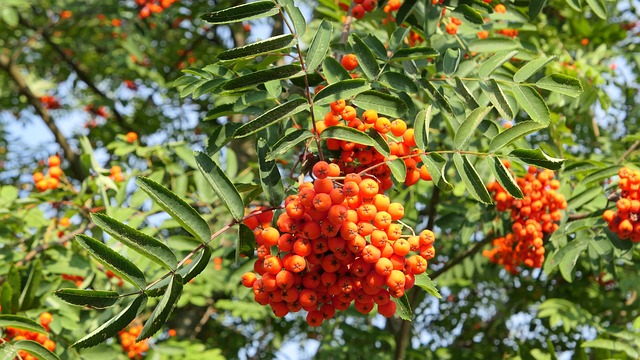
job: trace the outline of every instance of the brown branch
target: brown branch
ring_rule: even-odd
[[[616,162],[616,164],[620,164],[623,161],[640,145],[640,140],[636,140],[638,141],[634,142]]]
[[[71,147],[66,138],[57,126],[47,110],[43,106],[39,98],[32,92],[19,68],[15,63],[11,61],[11,58],[3,53],[0,53],[0,66],[11,78],[18,88],[18,92],[26,97],[29,103],[34,107],[35,111],[41,118],[52,133],[56,141],[60,146],[63,152],[65,158],[69,161],[73,175],[79,180],[83,180],[86,176],[83,170],[79,156]]]

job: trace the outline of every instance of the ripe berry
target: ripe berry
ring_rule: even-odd
[[[355,69],[358,65],[358,61],[355,55],[353,54],[347,54],[342,58],[341,63],[344,68],[348,71],[351,71]],[[362,10],[362,14],[360,17],[364,16],[364,11],[362,7],[358,5],[358,6],[353,9],[354,13],[358,7]],[[354,17],[358,18],[355,14],[354,15]]]

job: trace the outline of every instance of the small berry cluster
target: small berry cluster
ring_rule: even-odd
[[[402,158],[406,167],[406,176],[405,185],[411,186],[421,179],[430,181],[431,177],[425,165],[418,166],[422,161],[420,157],[421,152],[416,146],[414,130],[408,127],[405,121],[399,119],[391,120],[380,115],[375,110],[366,110],[359,118],[355,107],[346,104],[345,100],[339,100],[330,104],[330,110],[321,121],[316,122],[316,128],[319,133],[332,126],[347,126],[362,131],[373,129],[381,135],[388,143],[391,157],[387,158],[381,154],[373,147],[366,146],[347,141],[334,139],[328,139],[326,143],[328,149],[332,151],[339,151],[339,155],[333,162],[338,165],[343,174],[357,173],[366,170],[368,174],[373,175],[379,182],[383,191],[389,189],[394,184],[390,177],[391,171],[386,162],[397,158]]]
[[[395,17],[393,13],[398,11],[402,4],[401,0],[389,0],[387,4],[383,7],[383,11],[387,14],[387,18],[382,20],[382,24],[387,24],[389,22],[394,22],[396,21]]]
[[[562,216],[561,210],[568,206],[564,196],[556,191],[560,185],[559,181],[555,179],[553,171],[529,167],[528,172],[524,178],[517,178],[517,183],[524,195],[523,199],[516,199],[508,193],[496,182],[489,183],[487,187],[494,195],[497,210],[502,212],[509,211],[512,222],[511,230],[514,232],[493,240],[494,249],[483,251],[483,255],[489,258],[491,262],[500,264],[512,273],[517,273],[520,264],[533,268],[540,268],[544,260],[545,249],[543,245],[543,237],[554,232],[558,227],[557,222],[559,222]]]
[[[8,341],[31,340],[39,343],[52,352],[56,350],[56,343],[45,334],[10,327],[6,327],[4,332],[5,337],[1,340]],[[47,331],[51,330],[49,326],[53,319],[52,315],[48,312],[45,312],[40,315],[40,323]],[[20,350],[17,357],[13,360],[35,360],[39,359],[23,350]]]
[[[376,9],[377,5],[377,0],[353,0],[354,5],[351,11],[352,16],[357,19],[361,19],[367,12],[371,12]],[[393,1],[400,1],[398,0],[390,0]]]
[[[616,203],[616,211],[608,209],[603,214],[603,218],[608,224],[609,230],[617,234],[619,238],[624,240],[629,239],[635,243],[640,242],[640,171],[636,171],[623,167],[618,172],[620,179],[618,185],[621,190],[620,194],[620,198]]]
[[[96,116],[106,118],[108,117],[108,113],[103,105],[96,108],[93,104],[88,104],[90,105],[85,106],[85,111],[86,111]]]
[[[169,7],[178,0],[136,0],[136,4],[141,7],[141,8],[138,14],[139,18],[142,19],[149,17],[153,13],[160,13]]]
[[[62,107],[58,100],[55,97],[51,96],[41,96],[40,99],[43,105],[43,107],[49,110],[56,109],[58,109]]]
[[[450,22],[446,24],[445,29],[448,34],[453,35],[457,34],[458,28],[458,26],[462,24],[461,20],[455,17],[451,17]]]
[[[122,169],[121,167],[116,165],[117,166],[113,166],[110,170],[110,176],[108,176],[116,182],[120,182],[124,181],[125,178],[123,172],[122,174]]]
[[[81,286],[85,278],[85,277],[79,275],[63,274],[62,273],[62,278],[66,280],[68,280],[74,282],[77,287]]]
[[[138,136],[137,133],[133,132],[129,132],[125,135],[127,143],[133,143],[137,141],[138,140]]]
[[[136,342],[136,339],[140,334],[142,330],[142,325],[138,325],[129,328],[129,330],[123,330],[119,332],[119,338],[123,349],[127,354],[128,358],[133,359],[142,359],[149,348],[148,340],[143,340],[139,342]]]
[[[49,168],[46,176],[40,171],[33,173],[33,180],[37,189],[42,192],[50,189],[52,190],[57,188],[59,184],[59,180],[63,173],[62,169],[60,168],[61,160],[59,157],[54,155],[48,158],[48,164]]]
[[[112,270],[107,270],[106,273],[107,278],[111,281],[113,281],[115,282],[117,286],[122,287],[124,284],[123,279],[118,276],[111,271]]]

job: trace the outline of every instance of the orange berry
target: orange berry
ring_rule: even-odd
[[[497,13],[506,13],[506,8],[503,4],[499,4],[494,7],[494,11]]]
[[[358,65],[358,61],[355,55],[356,54],[347,54],[342,58],[341,63],[344,68],[348,71],[351,71],[355,69]],[[359,5],[352,10],[353,15],[357,18],[361,18],[364,14],[364,9]],[[355,12],[360,12],[355,9],[359,7],[362,12],[360,17],[356,16]]]
[[[457,33],[458,27],[457,25],[453,23],[450,23],[446,25],[445,29],[447,33],[453,35]]]
[[[61,164],[61,160],[58,156],[54,155],[48,158],[48,165],[51,167],[55,166],[59,166]]]
[[[49,168],[49,175],[53,178],[58,179],[62,176],[63,172],[61,168],[58,166],[53,166]]]
[[[126,135],[126,141],[130,143],[133,143],[138,140],[138,135],[134,132],[128,132]]]
[[[44,179],[44,174],[41,172],[35,172],[33,175],[33,179],[34,183],[37,183]]]

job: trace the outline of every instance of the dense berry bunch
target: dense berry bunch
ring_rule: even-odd
[[[51,96],[44,96],[40,97],[40,99],[44,108],[51,110],[53,109],[57,109],[61,108],[61,104],[59,102],[55,97]]]
[[[136,0],[136,4],[141,7],[138,16],[142,19],[149,17],[153,13],[160,13],[177,1],[175,0]]]
[[[608,224],[609,230],[617,234],[622,240],[629,239],[635,243],[640,242],[640,171],[634,171],[623,166],[618,173],[620,180],[618,185],[621,191],[620,198],[616,203],[616,211],[610,210],[606,210],[603,214],[603,218]]]
[[[138,325],[129,328],[129,330],[123,330],[119,332],[119,338],[123,349],[127,354],[130,359],[142,359],[149,348],[147,340],[143,340],[139,342],[136,342],[136,338],[139,336],[142,329],[142,325]]]
[[[435,255],[433,231],[425,230],[416,235],[401,222],[404,212],[403,204],[393,202],[383,193],[393,185],[387,159],[372,147],[328,138],[326,145],[331,152],[329,162],[319,161],[312,168],[313,181],[300,183],[297,194],[285,198],[285,211],[278,216],[275,228],[260,219],[251,220],[258,248],[254,271],[242,275],[243,286],[252,288],[257,302],[263,305],[269,305],[277,316],[284,316],[291,312],[308,311],[307,322],[313,326],[319,326],[324,320],[334,317],[336,310],[346,310],[353,302],[357,311],[365,314],[371,312],[377,304],[377,312],[389,318],[396,312],[396,304],[391,298],[399,298],[415,283],[415,276],[426,272],[427,264]],[[370,110],[364,111],[359,118],[356,109],[341,100],[331,104],[331,111],[315,126],[319,133],[332,126],[348,126],[363,131],[374,128],[388,143],[393,157],[402,159],[407,165],[407,184],[411,185],[421,178],[417,165],[419,152],[411,150],[416,145],[413,133],[402,120],[391,121]]]
[[[56,344],[53,340],[49,339],[48,335],[10,327],[6,327],[4,330],[4,334],[2,340],[7,341],[31,340],[39,343],[52,352],[56,349]],[[49,326],[53,319],[52,315],[48,312],[45,312],[40,315],[40,324],[49,332]],[[18,351],[18,357],[14,358],[14,360],[36,360],[37,358],[23,350]]]
[[[523,199],[516,199],[508,193],[496,182],[488,183],[487,188],[493,193],[498,211],[509,211],[512,222],[511,230],[514,232],[493,240],[494,248],[483,252],[491,261],[503,265],[509,272],[516,273],[521,263],[528,267],[540,268],[544,260],[545,249],[543,245],[543,239],[545,235],[554,232],[558,227],[557,223],[562,217],[561,210],[568,206],[564,196],[556,191],[560,185],[559,181],[555,179],[553,171],[530,167],[525,177],[517,179],[517,183],[524,195]]]
[[[37,189],[42,192],[51,189],[56,189],[59,184],[59,180],[63,173],[62,169],[60,167],[61,161],[59,157],[54,155],[48,158],[48,164],[49,168],[46,175],[39,171],[35,172],[33,175],[33,180],[35,184]]]

